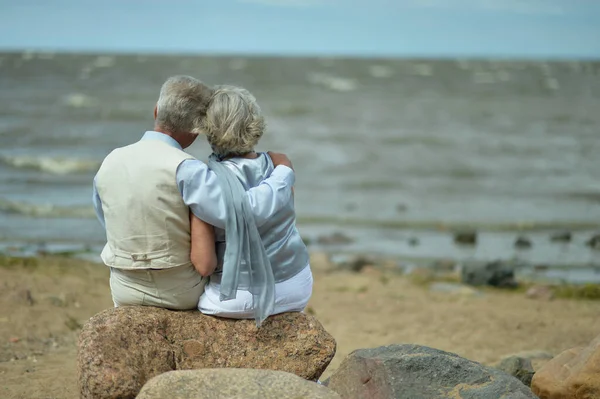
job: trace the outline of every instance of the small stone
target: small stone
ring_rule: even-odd
[[[412,237],[408,239],[408,242],[409,246],[415,246],[419,245],[420,242],[418,238],[414,237]]]
[[[535,372],[532,365],[531,360],[524,358],[513,356],[502,359],[497,365],[494,366],[494,367],[505,372],[506,373],[515,377],[521,381],[524,384],[529,387],[531,384],[532,379]]]
[[[456,263],[454,260],[450,259],[440,259],[442,260],[437,260],[432,263],[431,268],[436,271],[450,272],[455,270],[456,268]]]
[[[322,245],[334,245],[349,244],[355,241],[348,236],[343,233],[339,232],[335,232],[330,235],[318,237],[317,242]]]
[[[396,205],[396,211],[399,212],[406,212],[408,210],[408,206],[406,204],[400,203]]]
[[[559,232],[552,235],[551,234],[550,240],[556,242],[570,242],[572,239],[572,233],[568,231],[562,231],[564,232]]]
[[[461,281],[465,284],[476,286],[487,285],[499,288],[514,288],[518,286],[518,284],[515,279],[514,270],[514,266],[510,264],[499,261],[495,261],[484,264],[481,264],[476,262],[466,263],[462,266],[461,275]]]
[[[555,295],[553,290],[550,286],[540,285],[536,285],[538,286],[533,286],[529,288],[526,292],[526,297],[532,299],[538,299],[548,301],[554,299]]]
[[[523,249],[527,249],[532,247],[532,243],[530,239],[526,237],[522,236],[519,236],[515,241],[514,246],[517,248]]]
[[[593,249],[600,249],[600,234],[597,234],[593,236],[586,242],[586,245]]]
[[[477,233],[474,231],[463,231],[461,232],[456,232],[454,236],[454,242],[460,245],[476,245],[477,241]]]
[[[20,338],[16,337],[10,337],[9,340],[10,343],[18,343],[20,340]]]

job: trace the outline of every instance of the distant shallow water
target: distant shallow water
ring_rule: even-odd
[[[502,259],[522,257],[533,263],[582,268],[592,274],[599,263],[598,253],[582,244],[585,237],[600,229],[600,62],[537,62],[466,60],[445,61],[362,59],[94,55],[0,54],[0,242],[66,242],[98,247],[105,238],[91,207],[91,181],[103,157],[112,149],[136,141],[152,124],[152,110],[161,84],[167,76],[180,73],[194,75],[210,83],[240,84],[255,93],[270,125],[258,149],[288,152],[297,170],[296,198],[299,226],[304,237],[341,230],[356,240],[339,251],[378,253],[400,257]],[[481,230],[481,241],[472,251],[454,246],[450,230],[467,226]],[[548,242],[544,236],[561,229],[575,230],[577,239],[565,248]],[[535,244],[527,251],[516,251],[511,244],[523,230]],[[199,139],[190,152],[204,160],[209,153],[206,144]],[[405,239],[413,235],[419,238],[419,246],[409,246]]]

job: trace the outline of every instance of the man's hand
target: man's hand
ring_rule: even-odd
[[[267,154],[269,155],[275,167],[282,165],[286,166],[292,169],[293,171],[293,166],[287,155],[286,155],[282,153],[277,153],[269,151]]]

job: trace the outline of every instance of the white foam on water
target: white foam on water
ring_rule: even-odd
[[[358,86],[358,82],[353,79],[344,78],[332,75],[320,73],[312,73],[308,75],[308,80],[310,83],[324,87],[334,91],[347,92],[356,90]]]
[[[392,77],[394,73],[393,69],[387,66],[383,65],[370,65],[369,68],[369,73],[372,77],[379,78],[387,78]]]
[[[496,82],[496,77],[494,73],[485,71],[476,71],[473,76],[472,78],[474,83],[479,84],[492,84]]]
[[[75,108],[86,108],[94,106],[97,102],[91,97],[81,93],[72,93],[63,98],[63,103],[68,106]]]
[[[62,175],[74,173],[88,172],[96,170],[100,166],[100,162],[91,160],[57,157],[18,156],[4,155],[0,157],[0,162],[15,168],[40,170],[48,173]]]
[[[558,90],[560,87],[560,85],[557,79],[553,77],[546,77],[544,80],[545,87],[551,90]]]
[[[416,75],[423,76],[432,76],[433,74],[433,66],[429,64],[422,63],[420,64],[414,64],[413,66],[413,70]]]
[[[53,59],[55,57],[55,53],[53,52],[40,52],[37,57],[40,59],[47,60]]]
[[[495,76],[498,81],[503,82],[507,82],[511,80],[511,76],[509,72],[504,70],[498,70]]]
[[[26,61],[27,61],[31,60],[35,58],[35,54],[33,50],[27,50],[22,54],[21,58]]]
[[[12,201],[4,198],[0,198],[0,211],[10,213],[34,217],[55,218],[66,218],[70,217],[75,218],[91,218],[95,217],[95,212],[91,206],[57,206],[53,204],[33,204],[20,201]]]
[[[115,57],[113,56],[100,56],[96,58],[92,64],[93,67],[98,68],[106,68],[113,67],[116,63]]]

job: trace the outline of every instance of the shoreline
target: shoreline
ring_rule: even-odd
[[[482,287],[452,291],[435,290],[446,285],[435,283],[443,280],[441,276],[420,275],[418,269],[408,274],[399,273],[392,262],[365,265],[357,272],[332,263],[326,254],[312,252],[311,261],[315,282],[313,294],[306,311],[317,318],[338,343],[337,354],[322,378],[327,378],[350,352],[356,349],[399,343],[414,343],[448,351],[485,364],[490,364],[517,352],[537,350],[557,354],[566,349],[585,344],[595,337],[600,327],[600,301],[557,298],[549,300],[527,298],[523,289],[505,290]],[[88,318],[112,305],[108,283],[108,269],[98,264],[67,257],[49,256],[23,259],[0,257],[0,280],[3,287],[0,294],[0,372],[5,386],[0,389],[0,396],[8,398],[45,398],[50,396],[71,399],[79,397],[76,386],[76,356],[78,331]],[[446,271],[445,280],[453,273]]]

